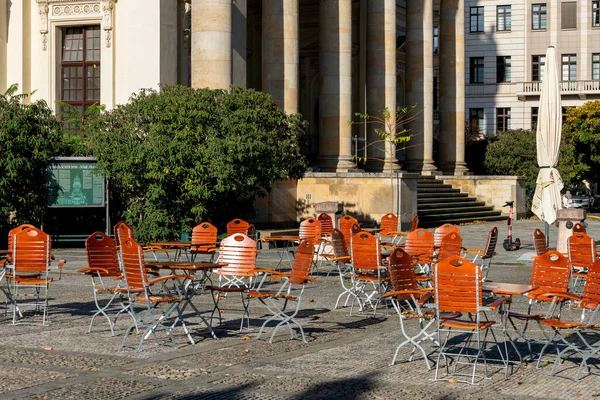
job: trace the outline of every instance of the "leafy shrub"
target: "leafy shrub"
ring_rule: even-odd
[[[299,115],[287,115],[277,107],[270,96],[260,92],[233,87],[231,92],[221,90],[195,89],[179,86],[162,86],[160,92],[147,89],[133,95],[129,102],[88,121],[85,136],[91,153],[98,161],[98,169],[110,179],[112,193],[117,194],[124,209],[122,216],[136,228],[136,239],[143,241],[178,238],[182,231],[188,231],[199,222],[207,219],[220,226],[235,217],[246,217],[252,214],[254,198],[266,194],[272,183],[279,179],[300,178],[306,169],[306,161],[300,150],[305,134],[306,126]]]

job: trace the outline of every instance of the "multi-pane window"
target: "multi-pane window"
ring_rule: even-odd
[[[577,80],[577,56],[574,54],[562,54],[562,81],[573,81]]]
[[[99,26],[84,26],[80,27],[68,27],[63,30],[63,46],[61,56],[61,82],[60,95],[61,101],[83,111],[95,103],[100,103],[100,60],[101,38]]]
[[[484,81],[484,57],[470,57],[470,83],[474,84],[483,83]]]
[[[531,110],[531,127],[534,128],[537,126],[538,118],[539,107],[532,107]]]
[[[535,55],[533,56],[532,57],[532,81],[540,81],[543,79],[545,67],[545,55]]]
[[[593,1],[592,4],[592,26],[595,27],[600,27],[600,1]]]
[[[502,6],[497,6],[497,31],[511,31],[511,5],[504,5]]]
[[[497,132],[500,132],[508,130],[511,128],[511,109],[509,108],[498,108],[497,111],[497,125],[496,123]]]
[[[566,2],[566,1],[561,3],[561,29],[577,29],[577,1],[572,1]]]
[[[470,32],[484,32],[484,6],[479,6],[477,7],[470,7]]]
[[[547,8],[545,3],[538,4],[532,4],[532,30],[541,30],[546,29],[547,25]]]
[[[497,83],[507,82],[511,82],[511,56],[497,56]]]
[[[592,56],[592,80],[600,80],[600,53],[593,53]]]
[[[470,108],[469,111],[469,120],[470,128],[478,131],[479,134],[483,133],[484,127],[484,108]]]

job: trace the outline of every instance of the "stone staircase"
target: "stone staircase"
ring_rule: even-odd
[[[446,223],[458,224],[479,221],[496,221],[507,220],[507,217],[502,215],[500,211],[495,211],[492,206],[487,206],[484,202],[468,196],[466,193],[461,193],[459,189],[455,189],[450,185],[446,184],[432,176],[422,176],[418,179],[417,188],[417,210],[419,217],[419,227],[427,228],[440,226]]]

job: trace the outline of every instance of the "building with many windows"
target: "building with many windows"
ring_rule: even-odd
[[[481,133],[492,134],[508,129],[529,129],[536,125],[541,83],[544,75],[546,50],[548,46],[555,46],[560,64],[562,107],[578,106],[588,101],[600,99],[600,1],[596,0],[521,0],[517,1],[495,0],[465,0],[466,115],[470,124],[478,126]]]

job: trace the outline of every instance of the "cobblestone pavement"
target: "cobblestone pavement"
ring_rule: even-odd
[[[600,378],[590,374],[576,383],[564,377],[575,376],[577,359],[568,359],[560,366],[556,377],[549,376],[554,358],[550,355],[538,370],[530,363],[515,365],[506,377],[502,369],[490,364],[491,377],[474,386],[445,380],[434,382],[420,355],[408,363],[409,348],[401,352],[398,364],[390,366],[394,350],[402,339],[396,314],[391,309],[374,317],[367,315],[349,315],[349,308],[333,310],[336,297],[342,291],[336,274],[326,277],[324,268],[305,294],[300,318],[308,336],[308,344],[289,339],[288,329],[281,329],[272,344],[254,338],[266,314],[260,302],[251,301],[251,328],[238,332],[240,311],[224,311],[225,323],[216,329],[219,340],[211,339],[198,318],[187,318],[196,345],[189,344],[181,327],[173,329],[177,348],[170,347],[164,335],[158,334],[159,346],[148,340],[141,352],[129,347],[119,349],[123,334],[130,321],[126,315],[120,317],[113,338],[105,321],[97,318],[92,333],[87,333],[89,320],[94,308],[89,278],[74,272],[86,264],[82,249],[56,249],[55,256],[68,260],[60,280],[55,280],[51,287],[49,326],[44,327],[34,324],[10,325],[10,314],[0,315],[0,334],[4,339],[0,349],[0,362],[4,377],[0,382],[0,398],[52,399],[56,398],[93,399],[301,399],[343,398],[348,399],[455,399],[556,398],[564,399],[600,397]],[[490,273],[491,281],[528,283],[534,253],[531,234],[535,228],[543,228],[539,221],[515,221],[515,237],[520,237],[524,248],[514,252],[505,252],[500,245]],[[482,247],[493,224],[474,224],[461,227],[465,247]],[[259,258],[261,265],[273,264],[277,258],[276,250],[263,250]],[[212,310],[212,301],[208,295],[200,295],[193,302],[202,310]],[[589,220],[588,233],[600,238],[600,221]],[[512,309],[525,310],[525,298],[516,298]],[[435,347],[426,347],[432,361],[436,358]],[[557,239],[557,227],[551,226],[551,242]],[[126,343],[134,347],[140,337],[132,336]],[[506,225],[499,224],[500,238],[506,236]],[[417,321],[409,320],[410,329],[417,330]],[[532,333],[541,337],[539,328]]]

